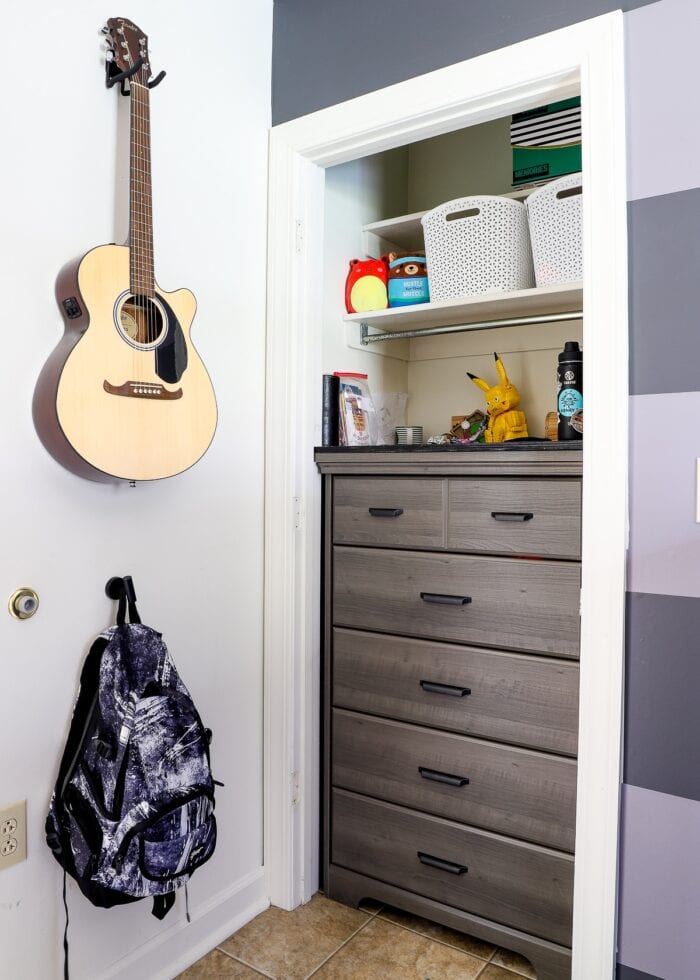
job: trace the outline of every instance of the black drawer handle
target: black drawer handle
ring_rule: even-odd
[[[421,863],[438,869],[443,870],[455,875],[465,874],[468,870],[467,866],[461,865],[429,855],[423,852],[416,852]]]
[[[421,680],[420,685],[423,690],[429,693],[433,693],[457,697],[463,697],[471,694],[471,688],[444,684],[437,682],[432,682],[425,680]]]
[[[446,784],[452,786],[461,787],[470,783],[468,778],[441,772],[420,766],[418,770],[422,778]]]
[[[368,510],[370,515],[374,517],[386,517],[391,518],[400,516],[404,513],[402,508],[391,508],[369,507]]]
[[[425,603],[448,605],[456,605],[461,606],[471,603],[472,600],[470,596],[449,595],[441,594],[437,594],[426,592],[421,592],[420,597]]]
[[[492,518],[498,521],[511,522],[525,522],[533,519],[534,515],[532,512],[491,512]]]

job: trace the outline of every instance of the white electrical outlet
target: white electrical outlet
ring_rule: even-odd
[[[26,801],[22,800],[0,810],[0,871],[14,864],[26,859]]]

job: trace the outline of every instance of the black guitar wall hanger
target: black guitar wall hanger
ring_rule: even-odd
[[[106,60],[105,64],[106,74],[106,87],[110,88],[119,82],[120,86],[121,94],[128,97],[131,91],[126,87],[125,82],[135,74],[142,68],[145,58],[139,57],[135,63],[128,69],[121,71],[115,61]],[[152,89],[159,85],[167,73],[163,70],[153,79],[147,83],[147,88]]]
[[[152,89],[159,85],[160,83],[166,75],[166,71],[162,69],[157,76],[147,84],[148,89]]]

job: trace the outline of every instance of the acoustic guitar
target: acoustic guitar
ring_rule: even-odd
[[[154,276],[149,90],[162,80],[164,72],[152,81],[146,35],[128,19],[112,18],[104,29],[114,58],[107,63],[107,85],[120,84],[123,94],[130,95],[130,218],[127,245],[100,245],[64,267],[57,278],[56,296],[65,321],[65,333],[44,366],[35,389],[33,408],[35,427],[45,447],[58,462],[80,476],[101,482],[154,480],[169,477],[188,469],[205,453],[213,438],[217,420],[216,399],[208,374],[189,337],[196,306],[194,294],[185,288],[168,294],[157,285]]]

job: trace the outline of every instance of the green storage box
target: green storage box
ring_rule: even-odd
[[[511,119],[511,140],[513,160],[513,186],[538,182],[580,171],[582,167],[581,156],[581,131],[580,96],[513,115]]]

